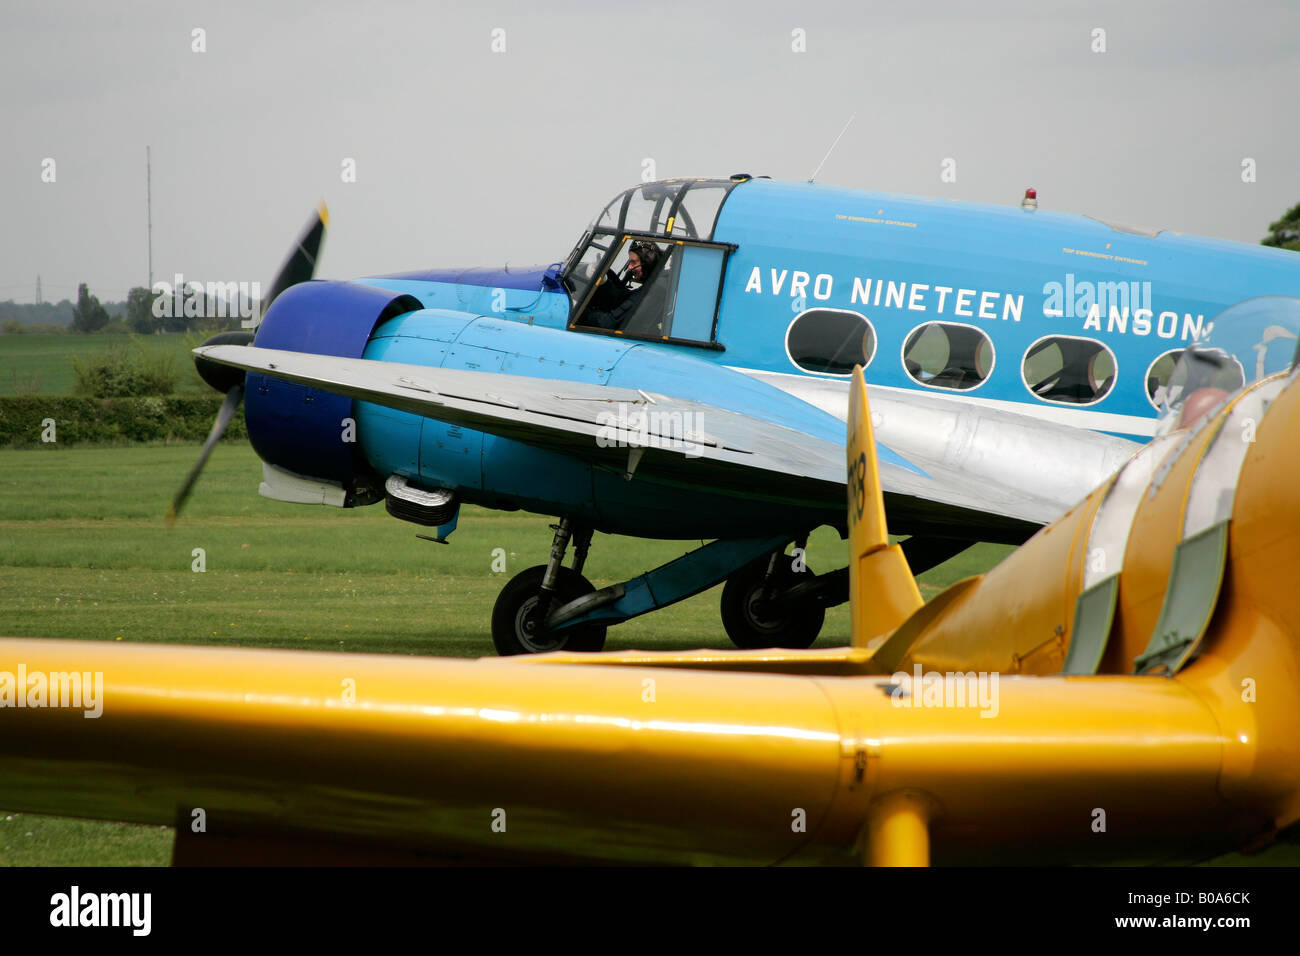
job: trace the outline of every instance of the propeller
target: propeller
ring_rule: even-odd
[[[233,419],[244,394],[245,374],[243,370],[217,364],[197,355],[194,360],[198,373],[208,385],[226,395],[196,463],[186,477],[167,510],[166,523],[169,528],[173,526],[214,448]],[[328,209],[322,201],[273,281],[270,292],[260,305],[263,314],[280,294],[293,285],[312,279],[328,222]],[[251,345],[255,335],[253,331],[239,330],[219,333],[208,338],[202,345]]]

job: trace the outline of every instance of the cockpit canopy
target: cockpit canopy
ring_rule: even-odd
[[[719,212],[730,190],[742,180],[681,179],[644,183],[620,193],[596,216],[566,261],[559,277],[572,302],[570,328],[695,344],[712,344],[718,295],[726,258],[735,246],[711,241]],[[643,274],[638,277],[643,257],[647,262]],[[647,257],[638,254],[637,249],[651,252]]]
[[[1195,343],[1177,354],[1175,362],[1152,395],[1160,410],[1157,434],[1188,424],[1185,410],[1193,396],[1200,396],[1202,406],[1220,401],[1243,386],[1292,367],[1298,355],[1297,343],[1300,339],[1300,299],[1282,296],[1264,296],[1246,300],[1225,309],[1209,324],[1208,333]]]

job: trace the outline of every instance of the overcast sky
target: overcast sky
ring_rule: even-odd
[[[326,199],[333,215],[319,275],[340,278],[438,265],[525,265],[562,259],[592,215],[618,190],[639,181],[648,158],[658,178],[752,173],[806,181],[850,115],[857,117],[817,177],[826,184],[1012,205],[1033,184],[1044,207],[1253,243],[1300,195],[1300,132],[1294,99],[1300,70],[1300,6],[1294,3],[1086,2],[873,3],[802,0],[484,3],[206,0],[119,3],[5,0],[0,12],[0,216],[0,297],[31,301],[38,272],[48,300],[73,296],[80,280],[106,301],[147,280],[145,147],[152,145],[154,278],[268,282],[317,200]],[[957,182],[940,181],[943,159],[956,160]],[[1255,159],[1257,182],[1242,183],[1245,158]],[[345,158],[355,160],[356,182],[341,181]],[[194,29],[202,29],[206,52],[194,52]],[[1094,52],[1096,28],[1104,30],[1105,52]],[[55,182],[41,181],[52,157]]]

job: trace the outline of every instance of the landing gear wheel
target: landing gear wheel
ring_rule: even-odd
[[[746,566],[727,579],[721,598],[721,616],[726,633],[736,646],[743,649],[778,647],[794,649],[807,649],[816,641],[824,621],[825,609],[818,604],[804,603],[791,605],[772,600],[763,602],[762,595],[769,559],[765,558]],[[792,569],[789,556],[779,556],[771,584],[774,592],[778,592],[816,576],[807,568],[797,572]]]
[[[589,624],[554,633],[547,631],[541,619],[548,609],[540,607],[539,596],[546,565],[539,565],[520,572],[502,589],[494,606],[491,625],[493,643],[498,653],[503,656],[563,650],[597,652],[603,648],[606,637],[606,626]],[[555,591],[556,607],[596,590],[585,577],[570,568],[561,566],[558,572]]]

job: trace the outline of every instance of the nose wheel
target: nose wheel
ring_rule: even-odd
[[[561,564],[573,529],[566,519],[557,526],[550,562],[521,571],[501,590],[493,610],[491,627],[494,646],[500,655],[506,656],[564,650],[584,652],[597,652],[603,649],[606,637],[606,626],[593,624],[578,625],[561,631],[553,631],[544,623],[551,611],[596,590],[578,569],[565,567]],[[576,544],[578,567],[584,561],[591,532],[579,529]]]
[[[727,635],[737,647],[744,649],[778,647],[796,649],[808,649],[816,640],[824,622],[825,608],[816,602],[785,597],[792,587],[816,578],[806,566],[797,571],[792,567],[789,556],[779,553],[770,558],[751,563],[727,579],[721,598],[721,618]]]

